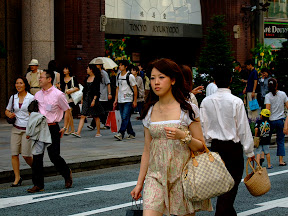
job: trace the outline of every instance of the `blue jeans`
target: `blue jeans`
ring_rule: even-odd
[[[285,136],[283,132],[284,124],[285,119],[278,119],[280,120],[270,121],[271,127],[271,134],[275,128],[276,129],[276,133],[277,151],[277,156],[285,156],[285,149],[284,142]]]
[[[132,102],[127,102],[125,103],[118,103],[118,107],[120,111],[122,121],[120,129],[118,132],[122,134],[122,137],[124,137],[125,132],[127,129],[127,133],[132,135],[135,136],[135,132],[133,130],[132,125],[130,120],[132,108]]]

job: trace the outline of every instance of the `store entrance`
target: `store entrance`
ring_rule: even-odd
[[[159,58],[169,58],[175,61],[179,64],[185,64],[194,67],[199,57],[201,45],[202,40],[198,38],[181,38],[159,37],[147,37],[131,36],[127,36],[125,43],[126,43],[125,52],[129,56],[134,57],[136,52],[137,59],[130,59],[135,63],[140,63],[146,66],[149,62]],[[123,35],[106,35],[106,39],[111,40],[118,40],[124,38]]]

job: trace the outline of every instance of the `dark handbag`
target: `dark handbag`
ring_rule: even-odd
[[[10,118],[6,116],[5,117],[5,118],[8,124],[14,124],[16,121],[16,117],[12,118]],[[12,105],[12,110],[10,111],[14,112],[14,96],[13,94]]]
[[[126,210],[126,216],[143,216],[143,210],[140,209],[140,204],[139,206],[136,202],[136,200],[132,199],[132,205],[131,209]],[[134,208],[133,203],[135,200],[135,206]]]

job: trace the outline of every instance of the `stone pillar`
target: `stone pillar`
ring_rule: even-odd
[[[55,54],[54,43],[55,43],[54,36],[54,0],[23,0],[22,3],[22,66],[23,74],[25,74],[28,66],[29,62],[34,58],[38,60],[40,65],[39,69],[47,69],[49,61],[55,58]]]

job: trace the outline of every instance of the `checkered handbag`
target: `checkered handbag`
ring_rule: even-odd
[[[234,181],[227,169],[219,154],[214,152],[210,152],[208,148],[204,145],[206,150],[202,153],[196,156],[192,151],[191,153],[191,157],[188,162],[185,166],[182,173],[182,182],[184,191],[184,195],[187,200],[194,201],[200,201],[212,198],[223,194],[231,190],[234,185]]]

